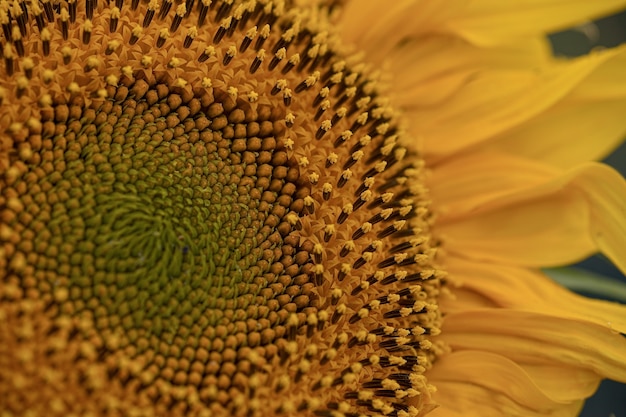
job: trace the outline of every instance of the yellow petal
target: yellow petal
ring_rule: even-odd
[[[626,44],[612,49],[611,56],[604,64],[599,67],[574,90],[569,98],[573,101],[586,101],[596,99],[624,99],[626,96],[626,73],[623,68],[626,68]]]
[[[602,102],[587,102],[556,107],[498,139],[491,148],[503,150],[550,164],[562,168],[568,168],[585,161],[602,159],[617,147],[623,140],[626,135],[626,100],[613,100]]]
[[[419,38],[406,42],[386,55],[388,62],[388,70],[392,75],[394,104],[406,109],[421,108],[434,105],[449,97],[479,71],[489,68],[534,68],[546,64],[550,59],[550,50],[546,38],[530,38],[522,42],[490,48],[477,47],[462,39],[449,36],[433,36]]]
[[[370,62],[382,62],[387,54],[404,40],[430,32],[435,32],[445,21],[450,19],[459,12],[458,8],[449,7],[445,2],[426,0],[397,0],[383,5],[379,0],[354,0],[346,2],[342,9],[337,26],[342,39],[349,44],[355,44],[358,50],[365,51]]]
[[[548,266],[570,263],[588,255],[596,248],[609,257],[622,271],[626,271],[626,181],[614,170],[607,166],[596,163],[588,163],[572,170],[546,183],[522,192],[513,193],[493,200],[476,209],[471,217],[440,225],[439,231],[448,237],[447,248],[462,257],[533,266]]]
[[[517,267],[489,264],[455,258],[449,260],[447,269],[450,275],[460,285],[464,293],[457,296],[457,300],[452,300],[448,302],[454,309],[458,301],[463,301],[466,308],[480,308],[487,305],[484,300],[489,300],[491,305],[500,308],[518,309],[551,315],[555,317],[568,318],[603,326],[615,331],[626,333],[626,306],[616,303],[582,297],[562,287],[541,272]],[[473,294],[468,301],[466,294]]]
[[[548,51],[545,40],[537,36],[526,36],[522,39],[478,47],[455,37],[443,34],[435,27],[445,21],[468,13],[481,15],[483,6],[479,5],[467,12],[464,4],[454,2],[443,7],[440,2],[405,0],[384,8],[376,1],[349,2],[341,18],[346,37],[365,51],[369,61],[381,66],[391,79],[393,104],[407,111],[412,132],[426,148],[426,155],[431,161],[484,142],[496,136],[506,137],[509,131],[537,118],[557,105],[567,96],[573,99],[579,94],[603,94],[603,100],[609,100],[608,92],[614,95],[626,88],[626,82],[616,88],[615,80],[625,78],[620,59],[612,59],[618,52],[609,51],[554,66],[546,66]],[[550,148],[556,140],[562,141],[564,137],[557,128],[546,135],[527,136],[523,130],[501,146],[511,145],[513,149],[536,146],[533,156],[548,148],[547,158],[554,152],[578,156],[591,154],[581,147],[579,152],[568,152],[561,142]],[[593,135],[603,140],[588,140],[587,148],[598,148],[591,156],[602,156],[613,147],[623,129],[618,118],[603,115],[604,124]],[[597,108],[590,114],[583,102],[582,108],[560,118],[573,117],[591,123],[599,112]],[[615,6],[591,2],[586,6],[590,11],[607,10]],[[511,14],[514,7],[507,3],[494,7],[495,13]],[[550,119],[539,119],[539,129],[551,129]],[[584,78],[587,84],[578,92],[572,92]],[[589,137],[587,130],[581,129],[576,137]],[[540,11],[540,3],[528,7]],[[609,111],[613,114],[619,111],[612,106]],[[363,21],[373,22],[372,25],[361,25]],[[570,120],[567,126],[571,131],[573,124]],[[564,6],[548,4],[547,8]],[[610,58],[610,65],[601,65]],[[538,133],[531,129],[530,135]]]
[[[347,0],[342,6],[338,24],[343,39],[358,46],[360,50],[365,50],[373,61],[379,61],[393,48],[405,40],[431,34],[457,34],[478,45],[491,45],[518,42],[522,39],[577,25],[604,15],[610,14],[626,7],[625,0],[572,1],[554,0],[513,0],[504,2],[495,0],[457,0],[443,1],[421,0],[398,0],[382,5],[379,0]]]
[[[423,138],[427,158],[435,160],[479,144],[526,122],[538,116],[560,101],[605,61],[615,54],[614,50],[542,68],[512,70],[488,69],[475,73],[458,91],[439,105],[421,108],[407,108],[413,135]]]
[[[463,0],[453,1],[449,7],[454,8],[457,3],[467,7],[454,18],[446,22],[445,29],[456,33],[477,44],[484,45],[491,45],[539,33],[548,33],[577,25],[604,15],[608,15],[626,7],[626,2],[622,0],[598,0],[594,1],[584,0],[565,1],[561,0],[511,0],[507,1],[491,0],[477,0],[468,2]]]
[[[626,138],[626,85],[626,45],[612,52],[613,56],[600,66],[560,102],[550,109],[511,131],[506,132],[489,144],[490,148],[502,150],[549,163],[557,167],[568,168],[585,161],[601,159],[607,155]]]
[[[462,382],[479,385],[490,390],[494,393],[510,397],[510,398],[530,407],[544,409],[557,406],[553,401],[542,392],[537,387],[517,364],[502,356],[487,352],[465,350],[467,351],[458,351],[443,357],[432,369],[428,374],[429,381],[435,384],[439,381]]]
[[[445,238],[445,248],[453,255],[484,261],[539,267],[567,264],[578,261],[594,252],[595,246],[589,235],[589,224],[590,210],[587,202],[575,193],[562,192],[555,195],[517,203],[485,212],[472,214],[472,216],[441,225],[438,230]]]
[[[472,415],[517,416],[537,416],[554,415],[560,410],[571,410],[571,400],[563,400],[558,388],[546,384],[547,390],[537,384],[524,369],[506,357],[488,352],[474,351],[458,351],[444,357],[428,372],[427,377],[439,389],[433,398],[442,404],[440,412],[448,409],[457,412],[471,410]],[[585,385],[577,392],[582,396],[588,394],[589,388]],[[468,400],[473,404],[466,409]],[[571,373],[565,373],[562,377],[571,376]],[[597,385],[598,379],[597,375],[593,382]],[[479,399],[486,395],[485,402]]]
[[[502,355],[518,363],[537,364],[546,364],[554,366],[576,367],[590,370],[603,377],[626,382],[626,337],[608,327],[571,319],[566,319],[540,313],[518,310],[489,308],[470,310],[449,314],[443,324],[441,339],[448,343],[453,350],[478,350]]]
[[[452,296],[443,297],[439,302],[440,309],[448,314],[475,309],[484,308],[499,308],[499,303],[498,302],[469,288],[462,286],[454,288]],[[448,278],[451,282],[456,282],[457,277],[453,275]]]
[[[572,402],[582,398],[587,398],[594,394],[598,387],[600,379],[594,372],[575,366],[569,366],[542,364],[519,364],[544,393],[545,392],[556,401],[565,402]]]
[[[615,170],[600,164],[589,164],[588,166],[570,171],[569,176],[570,183],[584,194],[591,207],[590,232],[599,249],[620,268],[622,272],[626,274],[626,181]]]
[[[479,151],[446,160],[432,167],[428,180],[428,184],[432,199],[438,214],[438,221],[443,222],[460,217],[471,216],[476,209],[489,202],[507,195],[518,193],[530,188],[538,186],[559,175],[559,171],[545,164],[536,162],[526,158],[521,158],[507,153],[495,151]]]
[[[576,402],[548,411],[543,410],[533,411],[521,406],[504,396],[495,396],[492,391],[479,386],[460,382],[438,382],[438,400],[442,405],[429,414],[428,417],[544,417],[577,417],[582,407],[583,401]]]

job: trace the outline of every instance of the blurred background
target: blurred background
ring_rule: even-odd
[[[555,55],[560,55],[573,57],[585,54],[594,48],[616,46],[626,41],[626,11],[576,28],[551,35],[551,39]],[[626,385],[610,381],[604,381],[596,395],[588,400],[580,417],[626,417]],[[600,256],[595,256],[577,265],[580,269],[608,277],[621,282],[626,289],[626,277],[606,260]],[[626,177],[626,142],[604,161],[616,168]],[[606,294],[593,293],[583,288],[571,288],[590,297],[610,299],[613,298]],[[621,303],[626,301],[621,298]],[[623,117],[626,119],[626,113]]]

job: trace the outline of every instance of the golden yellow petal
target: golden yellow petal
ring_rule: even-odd
[[[347,1],[341,12],[338,22],[338,29],[342,37],[346,42],[356,45],[360,51],[365,51],[371,62],[381,62],[389,52],[404,40],[424,34],[437,32],[444,22],[455,16],[458,12],[458,8],[450,7],[448,3],[444,2],[424,0],[400,0],[388,3],[381,7],[381,2],[377,0],[353,0]]]
[[[571,96],[572,100],[612,99],[624,99],[626,96],[626,76],[624,69],[626,66],[626,44],[612,49],[611,56],[605,63],[600,66],[573,91]]]
[[[494,142],[493,148],[506,151],[535,160],[544,162],[562,168],[568,168],[585,161],[602,159],[622,143],[626,134],[626,122],[623,115],[626,114],[626,100],[609,100],[598,102],[586,102],[567,105],[559,105],[510,133],[505,134]]]
[[[486,352],[463,350],[448,355],[438,362],[438,367],[429,372],[433,381],[455,381],[475,384],[486,388],[497,394],[508,396],[512,399],[517,400],[528,406],[539,408],[549,408],[555,406],[554,401],[541,392],[535,384],[531,382],[521,369],[512,361],[496,354]]]
[[[476,73],[452,95],[446,100],[434,106],[412,109],[408,112],[414,127],[413,134],[423,138],[426,156],[432,160],[440,159],[484,142],[538,116],[559,102],[596,69],[617,52],[607,51],[574,60],[538,68],[502,69],[485,69]]]
[[[448,416],[447,411],[464,412],[470,416],[533,416],[558,415],[559,410],[571,410],[570,401],[560,399],[558,390],[546,390],[547,385],[541,386],[521,367],[513,361],[501,355],[481,351],[467,350],[453,353],[443,358],[429,373],[429,377],[436,381],[439,388],[434,398],[442,404],[432,415]],[[597,385],[598,377],[590,385]]]
[[[599,164],[590,164],[571,171],[569,175],[570,183],[583,193],[591,208],[590,233],[600,251],[605,255],[626,274],[626,181],[618,172],[607,166]]]
[[[626,2],[622,0],[604,0],[591,2],[583,0],[571,1],[547,0],[518,0],[503,2],[491,0],[466,1],[462,0],[445,1],[415,0],[401,0],[381,6],[378,0],[347,0],[338,21],[343,39],[359,45],[360,49],[370,51],[375,60],[380,59],[388,53],[392,47],[404,40],[434,33],[458,35],[477,45],[485,46],[507,43],[577,25],[601,16],[626,8]],[[368,22],[368,26],[361,23]]]
[[[488,202],[543,184],[558,175],[559,171],[545,164],[500,151],[478,151],[448,159],[432,167],[428,182],[432,197],[438,213],[438,222],[442,223],[455,218],[471,216],[475,210]]]
[[[391,86],[394,103],[405,109],[420,109],[439,104],[450,96],[478,73],[486,68],[534,68],[548,63],[551,52],[546,38],[530,38],[521,42],[493,47],[477,47],[458,37],[442,35],[430,35],[405,42],[385,55],[385,67],[389,72],[389,76],[393,81]]]
[[[547,33],[574,26],[617,11],[626,8],[626,2],[622,0],[605,0],[597,1],[579,0],[573,1],[551,0],[516,0],[510,1],[488,0],[480,0],[468,2],[460,0],[453,2],[447,7],[463,9],[455,17],[445,23],[445,29],[462,36],[474,43],[485,45],[496,44],[516,38],[520,38],[539,33]]]
[[[535,383],[552,398],[561,402],[573,402],[583,398],[587,398],[594,394],[599,385],[600,379],[597,374],[589,370],[581,368],[575,365],[569,366],[529,363],[519,364]]]
[[[441,225],[438,230],[445,236],[445,245],[448,251],[455,255],[483,261],[539,267],[559,265],[577,261],[591,254],[595,248],[594,242],[589,235],[589,223],[590,209],[588,204],[578,193],[563,192],[553,195],[520,202],[480,213]]]
[[[626,339],[618,332],[601,325],[570,319],[557,317],[547,314],[521,310],[488,308],[462,311],[448,315],[444,323],[441,338],[447,342],[453,350],[478,350],[502,355],[518,363],[527,363],[572,366],[593,371],[602,377],[626,382]]]
[[[438,398],[447,402],[446,406],[434,410],[428,417],[500,417],[504,415],[508,417],[574,417],[578,415],[583,404],[583,400],[549,411],[543,411],[533,412],[521,407],[507,397],[494,396],[492,391],[475,385],[458,382],[439,382],[441,394]]]
[[[588,163],[572,170],[540,186],[493,200],[476,209],[472,217],[441,225],[440,232],[448,236],[449,250],[462,256],[473,256],[477,259],[534,266],[550,266],[573,262],[590,254],[596,248],[609,257],[622,271],[626,270],[626,181],[610,167],[595,163]]]
[[[496,138],[487,146],[506,151],[522,156],[545,162],[561,168],[570,168],[581,162],[603,158],[622,142],[626,136],[626,71],[626,45],[611,52],[613,56],[601,65],[560,102],[537,117],[510,131]]]
[[[528,269],[501,265],[486,264],[456,257],[448,260],[450,275],[457,281],[466,294],[471,294],[472,299],[465,295],[458,295],[456,300],[446,301],[446,311],[450,310],[459,311],[458,305],[460,300],[468,308],[481,308],[486,305],[485,301],[476,302],[475,300],[489,300],[489,304],[496,308],[519,309],[596,324],[626,334],[626,306],[611,302],[592,299],[575,294],[562,287],[541,272]]]

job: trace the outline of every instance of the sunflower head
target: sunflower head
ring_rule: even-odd
[[[0,252],[1,302],[0,391],[7,393],[8,411],[33,415],[118,415],[259,416],[265,414],[335,416],[415,416],[432,408],[431,387],[424,377],[441,348],[429,340],[439,332],[440,315],[437,304],[443,274],[435,263],[436,242],[429,233],[432,220],[420,156],[404,147],[408,136],[379,90],[373,71],[345,52],[329,21],[335,3],[298,6],[283,1],[118,1],[109,3],[92,1],[1,1],[3,73],[0,85]]]

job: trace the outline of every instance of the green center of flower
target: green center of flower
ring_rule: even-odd
[[[162,342],[184,349],[190,337],[197,341],[206,336],[216,351],[266,345],[285,333],[278,329],[298,307],[308,304],[307,275],[297,278],[310,256],[290,240],[294,215],[308,189],[298,186],[299,169],[290,165],[269,106],[253,110],[223,94],[224,100],[208,103],[208,97],[182,98],[163,84],[151,86],[139,81],[125,98],[126,88],[94,110],[57,105],[49,120],[43,120],[42,159],[54,158],[52,172],[38,171],[36,202],[24,208],[50,214],[51,222],[36,221],[27,226],[41,237],[34,243],[38,266],[47,272],[47,282],[64,312],[79,316],[90,315],[109,349],[116,350],[131,345],[138,347],[136,355],[152,356],[161,349]]]

